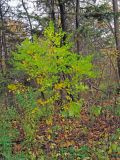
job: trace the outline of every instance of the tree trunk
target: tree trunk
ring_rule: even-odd
[[[6,42],[5,33],[5,29],[3,16],[2,5],[0,1],[0,14],[1,28],[0,37],[1,35],[1,46],[0,50],[1,54],[0,56],[1,66],[2,73],[5,74],[6,72],[6,63],[7,51]]]
[[[118,0],[112,0],[113,4],[114,19],[114,33],[116,45],[116,48],[118,52],[117,60],[118,72],[119,80],[120,78],[120,38],[119,23],[119,19],[118,12],[119,14],[118,5]]]
[[[60,13],[61,25],[63,32],[66,32],[67,28],[66,30],[66,22],[65,9],[65,2],[64,4],[62,0],[58,0],[59,10],[60,8]],[[63,43],[65,43],[66,37],[66,35],[64,35],[63,39]]]
[[[33,30],[31,21],[30,16],[24,2],[24,0],[22,0],[22,5],[26,13],[26,15],[28,19],[30,30],[31,38],[32,43],[33,41]]]
[[[80,49],[78,48],[80,48],[79,45],[79,36],[78,32],[79,24],[79,0],[76,0],[76,29],[77,33],[76,38],[76,42],[77,52],[78,54]]]
[[[54,4],[54,0],[51,0],[51,7],[50,5],[51,11],[51,19],[53,22],[55,26],[55,17]]]

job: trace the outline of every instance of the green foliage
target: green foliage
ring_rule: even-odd
[[[118,101],[117,100],[116,105],[111,106],[113,105],[110,106],[106,106],[104,109],[104,111],[108,111],[112,113],[110,114],[113,114],[119,117],[120,115],[120,102]]]
[[[82,107],[83,102],[81,101],[78,103],[72,102],[68,105],[71,105],[66,107],[67,106],[64,106],[64,110],[61,112],[64,117],[79,117],[80,115],[80,114]]]
[[[115,105],[115,109],[113,110],[115,110],[115,114],[118,116],[120,116],[120,103],[119,101],[116,107]]]
[[[44,34],[44,38],[40,39],[41,38],[34,37],[34,41],[33,43],[28,39],[27,39],[17,48],[17,52],[13,53],[14,66],[18,71],[22,71],[26,73],[27,76],[29,76],[29,80],[33,80],[37,84],[34,87],[40,94],[41,95],[38,101],[40,106],[43,106],[43,108],[46,106],[53,106],[56,101],[61,101],[62,106],[63,106],[69,103],[69,109],[70,107],[69,115],[72,116],[80,112],[80,106],[82,105],[78,105],[79,97],[78,99],[78,95],[82,90],[82,92],[86,90],[87,90],[87,86],[81,81],[86,77],[90,77],[91,78],[95,77],[95,75],[93,71],[93,66],[91,62],[92,60],[92,56],[83,57],[83,56],[74,53],[70,51],[71,47],[71,43],[67,39],[64,45],[61,45],[61,42],[64,35],[65,34],[61,29],[57,32],[55,32],[53,23],[51,21],[47,29],[45,29]],[[73,108],[74,105],[74,110]]]
[[[91,125],[93,125],[96,118],[100,116],[102,112],[102,107],[100,106],[91,106],[89,111],[90,113],[91,121]]]
[[[29,112],[29,116],[28,113],[23,114],[25,116],[20,115],[14,107],[10,107],[8,108],[2,108],[0,111],[0,158],[4,160],[35,160],[36,158],[34,154],[30,151],[31,145],[32,145],[38,142],[36,141],[35,140],[36,136],[35,138],[36,125],[38,117],[32,117],[32,113],[30,116],[31,109]],[[15,129],[13,126],[13,122],[17,122],[17,121],[19,122],[24,131],[25,135],[25,139],[20,143],[21,147],[26,147],[28,148],[24,151],[20,151],[17,153],[13,153],[14,149],[13,148],[14,145],[17,145],[16,140],[19,136],[21,136],[18,129]],[[18,97],[17,97],[21,103],[22,102]],[[41,154],[40,152],[40,157],[41,157],[43,153]],[[24,110],[24,112],[26,111],[28,112],[28,110]],[[26,102],[24,101],[22,104],[23,104]],[[30,94],[32,95],[31,92]],[[25,107],[24,105],[23,108]],[[26,108],[28,109],[27,106]],[[20,98],[20,95],[19,96]],[[29,96],[30,98],[30,95]]]
[[[110,160],[112,159],[110,158],[115,158],[115,157],[119,159],[120,145],[119,146],[120,142],[120,138],[119,140],[120,134],[120,129],[118,128],[115,133],[111,134],[113,135],[109,134],[106,133],[102,139],[99,139],[99,141],[97,141],[94,143],[94,147],[92,148],[93,156],[97,158],[95,159],[105,160],[103,159]]]
[[[102,111],[102,107],[100,106],[93,106],[90,108],[90,112],[91,116],[97,117],[100,116],[100,115]]]
[[[41,109],[37,106],[37,99],[38,93],[36,92],[34,93],[32,89],[28,89],[30,90],[24,93],[20,93],[16,94],[16,98],[19,105],[20,107],[21,105],[21,113],[22,111],[21,118],[23,118],[19,121],[21,121],[21,125],[24,131],[25,137],[25,141],[24,143],[31,145],[33,143],[34,143],[36,131],[37,129],[37,124],[40,118],[41,117],[45,115],[45,111]]]
[[[87,146],[82,146],[78,149],[73,148],[75,147],[64,148],[60,148],[60,153],[63,159],[64,157],[64,160],[70,159],[69,160],[77,159],[81,159],[81,160],[86,158],[86,159],[90,157],[90,148]]]
[[[45,118],[47,124],[52,124],[52,115],[54,115],[56,107],[61,106],[57,109],[64,117],[76,117],[80,116],[81,111],[83,103],[82,98],[79,98],[80,92],[84,92],[89,88],[82,82],[86,78],[94,78],[95,76],[93,70],[92,59],[92,55],[84,57],[72,52],[71,49],[72,44],[68,41],[68,37],[64,45],[60,44],[65,34],[60,28],[58,32],[55,32],[53,23],[51,22],[44,32],[44,37],[40,39],[41,38],[34,37],[34,41],[32,42],[27,38],[21,45],[17,47],[17,52],[18,53],[14,52],[12,62],[14,66],[14,70],[19,72],[23,72],[25,76],[27,81],[30,85],[25,87],[25,84],[20,81],[13,84],[9,84],[8,87],[9,91],[13,92],[17,103],[16,104],[18,109],[19,119],[20,124],[24,132],[24,136],[23,146],[27,146],[26,152],[26,156],[30,157],[30,159],[35,159],[36,157],[32,152],[31,148],[37,144],[36,134],[38,130],[38,126],[40,118]],[[85,146],[78,151],[78,157],[86,157],[88,152]],[[39,147],[36,149],[39,150]]]
[[[13,142],[19,134],[17,130],[12,127],[12,120],[15,120],[16,119],[18,115],[14,107],[10,107],[12,108],[2,108],[2,110],[0,110],[0,151],[1,159],[3,156],[3,159],[8,160],[15,160],[20,159],[22,160],[23,155],[21,154],[23,153],[17,154],[13,154],[12,151]]]
[[[101,22],[102,22],[106,20],[107,20],[111,21],[113,14],[111,10],[110,4],[109,6],[108,3],[104,3],[102,4],[94,6],[95,5],[93,5],[86,7],[86,15],[87,13],[86,18],[98,19],[97,20]]]
[[[119,155],[120,149],[120,128],[118,128],[114,134],[110,137],[110,144],[109,149],[109,153],[118,153]]]

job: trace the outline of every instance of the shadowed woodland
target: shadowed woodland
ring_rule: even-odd
[[[120,4],[119,0],[29,0],[0,0],[0,160],[120,160]]]

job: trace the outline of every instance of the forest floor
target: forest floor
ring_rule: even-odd
[[[102,107],[104,111],[98,116],[90,115],[86,106],[83,107],[80,118],[64,118],[59,114],[56,113],[51,120],[47,121],[44,119],[39,122],[37,131],[35,137],[36,143],[32,146],[31,147],[32,153],[36,155],[39,154],[38,148],[41,147],[41,148],[48,157],[52,157],[52,155],[56,154],[58,160],[66,160],[79,159],[83,159],[88,160],[83,157],[88,157],[90,156],[92,160],[107,160],[108,158],[111,160],[119,160],[120,158],[120,150],[119,152],[120,146],[119,147],[120,141],[120,118],[119,116],[114,114],[109,109],[105,109],[113,105],[112,101],[108,100],[103,102]],[[14,122],[14,127],[18,128],[20,133],[19,137],[17,137],[16,142],[13,146],[13,153],[18,153],[22,151],[27,149],[26,147],[21,145],[21,142],[25,140],[25,136],[22,127],[20,127],[20,124]],[[119,133],[115,134],[118,129]]]

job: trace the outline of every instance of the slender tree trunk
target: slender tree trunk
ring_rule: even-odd
[[[22,5],[26,13],[26,15],[28,19],[30,30],[31,38],[32,43],[33,41],[33,30],[31,21],[30,16],[24,2],[24,0],[22,0]]]
[[[54,0],[51,0],[51,8],[50,6],[51,10],[51,19],[54,23],[55,25],[55,17],[54,4]]]
[[[1,60],[1,65],[2,73],[5,74],[6,72],[6,63],[7,51],[6,42],[5,33],[5,29],[3,16],[2,5],[0,1],[0,14],[1,28],[0,35],[1,33],[0,37],[1,35],[1,50],[0,48],[1,52],[0,50],[1,54],[0,58]]]
[[[78,32],[79,24],[79,0],[76,0],[76,32],[77,30],[76,42],[77,52],[78,54],[80,49],[79,42],[79,36]]]
[[[118,0],[112,0],[113,4],[114,19],[114,31],[116,46],[116,48],[118,52],[117,60],[118,72],[119,80],[120,78],[120,36],[119,23],[119,19],[118,12],[119,14],[118,5]]]
[[[61,26],[63,31],[66,32],[67,30],[66,26],[66,22],[65,9],[65,5],[62,0],[58,0],[58,3],[60,11],[60,12]],[[63,39],[63,43],[65,43],[66,35],[64,35]]]

